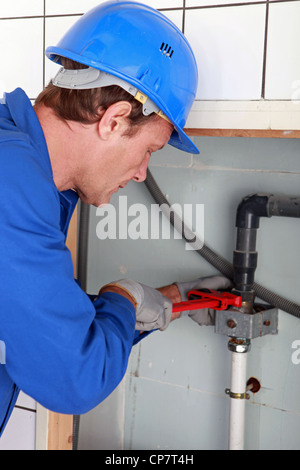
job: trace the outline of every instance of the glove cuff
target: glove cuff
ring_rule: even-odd
[[[132,280],[128,279],[120,279],[122,280],[114,281],[102,287],[99,293],[100,295],[104,289],[105,288],[111,286],[115,286],[121,289],[127,293],[132,299],[135,305],[136,311],[137,311],[141,304],[143,300],[143,290],[140,285],[140,284]]]

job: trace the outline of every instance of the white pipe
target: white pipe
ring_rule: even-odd
[[[244,433],[245,411],[245,398],[236,398],[232,397],[232,394],[245,394],[246,390],[246,375],[247,353],[242,353],[232,352],[231,375],[231,381],[230,392],[231,396],[230,401],[230,411],[229,434],[229,450],[243,450],[244,446]]]

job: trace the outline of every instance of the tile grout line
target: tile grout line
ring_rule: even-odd
[[[259,5],[268,4],[270,0],[264,0],[250,1],[243,3],[239,2],[233,3],[221,3],[214,5],[188,6],[185,5],[185,0],[183,0],[185,6],[181,7],[174,7],[158,8],[158,10],[163,12],[172,11],[178,11],[183,10],[184,12],[193,10],[206,9],[218,8],[227,7],[239,7],[254,5]],[[50,14],[46,15],[44,6],[44,15],[31,15],[17,16],[3,17],[2,18],[0,14],[0,21],[10,20],[25,19],[33,19],[42,18],[40,19],[50,18],[65,17],[80,16],[84,14],[83,12],[71,13],[54,14]],[[271,3],[275,4],[284,3],[299,2],[300,0],[275,0]]]
[[[126,376],[135,379],[140,379],[151,382],[155,382],[159,384],[173,387],[185,390],[188,392],[192,391],[193,392],[197,392],[201,393],[205,395],[211,395],[215,397],[219,397],[227,399],[228,398],[224,390],[224,394],[220,392],[213,392],[188,386],[178,384],[161,380],[159,380],[144,376],[137,376],[133,373],[128,373]],[[260,406],[277,410],[282,411],[293,414],[300,415],[299,411],[291,409],[285,409],[263,403],[258,402],[260,401],[250,401],[249,399],[249,404],[254,405]]]
[[[46,76],[45,69],[46,64],[45,63],[45,54],[46,30],[46,0],[44,0],[43,3],[43,43],[43,78],[42,76],[43,81],[42,85],[42,89],[44,88],[46,84],[45,83]]]
[[[262,75],[262,81],[261,98],[264,99],[265,97],[266,76],[267,55],[268,35],[269,12],[269,0],[267,0],[266,7],[265,27],[264,40],[263,64]]]

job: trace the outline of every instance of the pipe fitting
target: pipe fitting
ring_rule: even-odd
[[[242,297],[242,304],[240,308],[238,310],[239,312],[248,314],[252,314],[254,310],[254,306],[255,294],[254,290],[253,290],[249,288],[249,290],[240,290],[235,287],[235,288],[232,289],[232,293],[234,294]]]
[[[275,194],[258,194],[251,194],[243,198],[237,209],[236,217],[237,237],[236,248],[233,254],[233,279],[236,289],[240,291],[244,301],[246,301],[245,296],[245,292],[256,288],[254,280],[254,276],[257,264],[256,239],[256,233],[259,226],[259,221],[260,217],[270,217],[275,216],[300,218],[300,197],[293,197]]]
[[[269,217],[267,207],[269,196],[265,194],[258,194],[251,194],[243,198],[239,205],[237,209],[236,220],[236,226],[240,228],[247,228],[256,229],[259,227],[259,223],[260,217]]]
[[[225,389],[225,394],[229,396],[230,398],[237,399],[245,399],[249,400],[250,398],[250,394],[245,392],[243,393],[238,393],[230,392],[232,391],[228,388]]]
[[[228,342],[228,347],[229,351],[237,353],[246,353],[250,351],[251,347],[251,343],[249,339],[243,338],[230,338]]]

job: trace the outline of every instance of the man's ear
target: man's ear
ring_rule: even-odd
[[[115,137],[117,133],[121,132],[123,134],[128,126],[128,118],[131,113],[132,108],[131,104],[127,101],[121,101],[113,104],[105,111],[98,124],[98,132],[100,137],[104,140],[108,140],[112,137]]]

